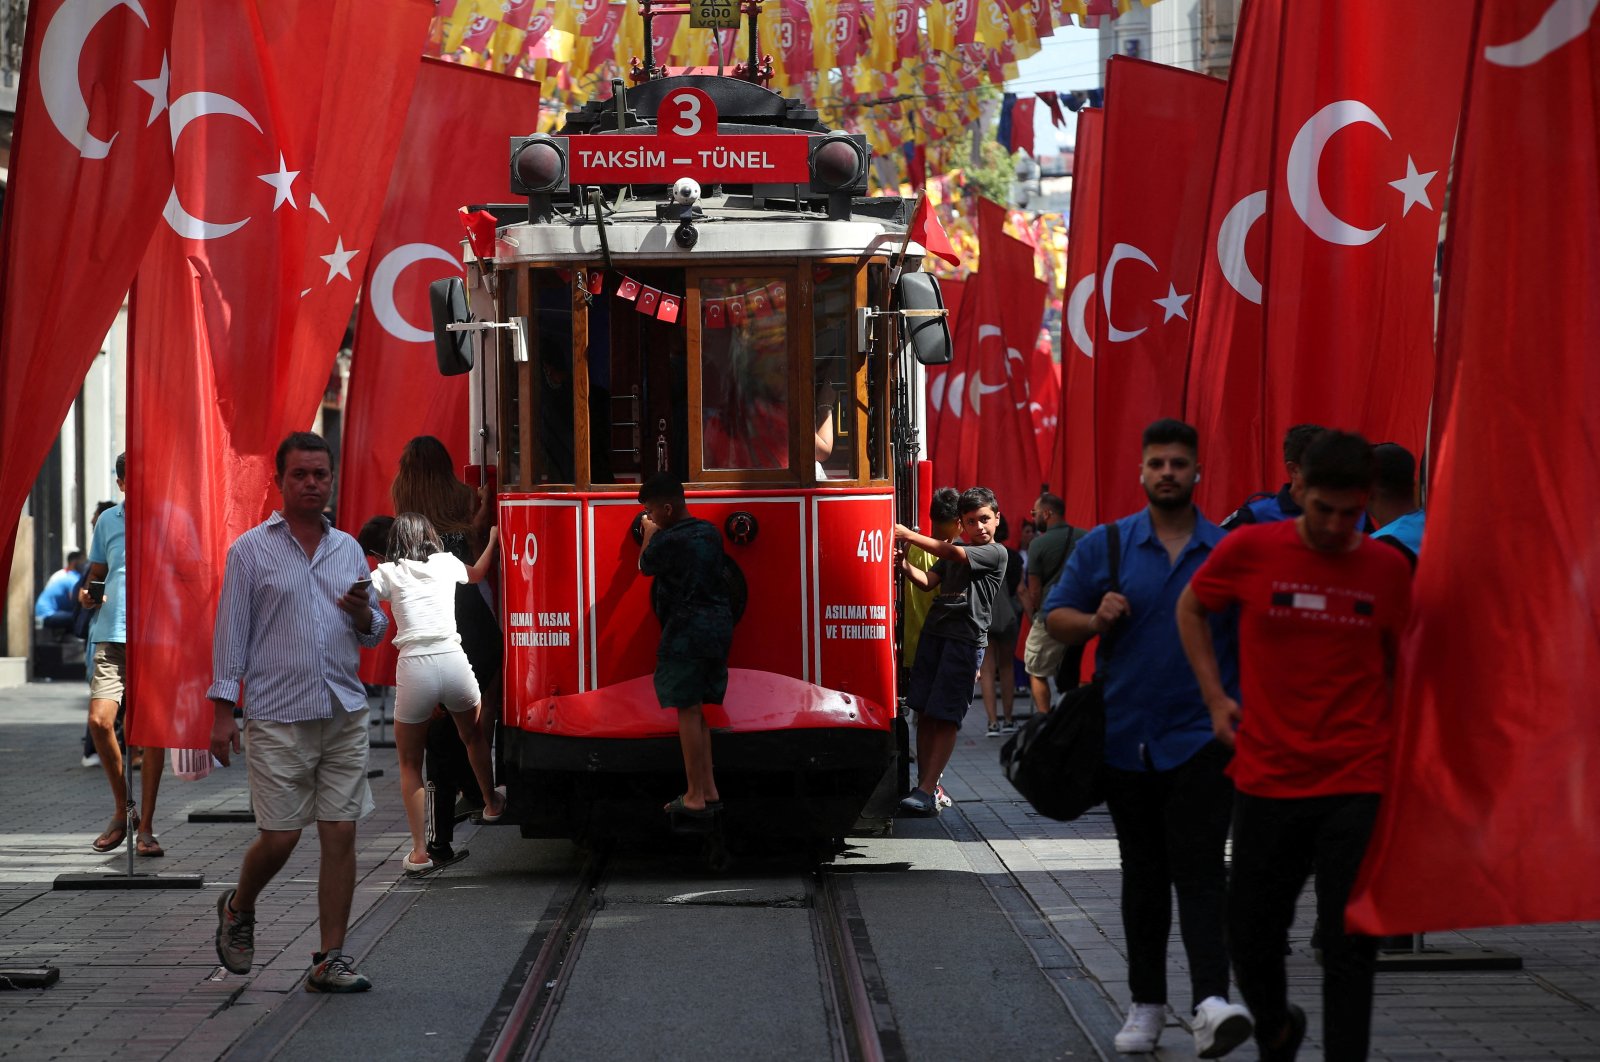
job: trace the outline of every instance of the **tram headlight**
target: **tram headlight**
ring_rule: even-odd
[[[869,153],[863,136],[835,132],[813,138],[810,148],[811,190],[815,192],[834,193],[866,194],[869,168]]]
[[[568,191],[568,157],[566,139],[542,134],[512,138],[511,145],[511,188],[513,193],[521,195],[540,195],[563,194]]]

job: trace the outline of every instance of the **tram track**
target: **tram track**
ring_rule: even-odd
[[[607,909],[607,889],[616,882],[617,864],[608,850],[593,851],[574,877],[555,891],[466,1057],[474,1062],[524,1062],[540,1058],[559,1015],[596,917]],[[838,1062],[905,1062],[907,1055],[890,1003],[888,989],[850,876],[823,866],[798,876],[808,914],[812,955],[833,1058]],[[779,900],[768,906],[789,907],[800,905]]]

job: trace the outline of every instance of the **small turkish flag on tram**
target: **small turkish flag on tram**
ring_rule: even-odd
[[[1185,383],[1184,418],[1196,427],[1203,447],[1204,481],[1196,487],[1197,502],[1214,519],[1220,519],[1254,493],[1278,487],[1281,469],[1278,444],[1265,440],[1265,412],[1262,400],[1264,233],[1273,121],[1272,96],[1276,87],[1282,6],[1275,0],[1259,0],[1245,6],[1233,58],[1196,294]]]
[[[171,31],[173,0],[77,3],[66,0],[36,0],[28,10],[17,121],[12,142],[0,264],[0,460],[0,557],[11,558],[16,519],[91,365],[112,326],[136,268],[139,253],[159,221],[171,178],[166,51]]]
[[[469,446],[470,377],[438,375],[429,320],[429,282],[462,272],[461,227],[455,216],[458,204],[491,201],[504,185],[504,145],[538,109],[539,83],[433,59],[423,59],[418,74],[380,222],[366,266],[346,399],[338,502],[339,526],[353,534],[372,515],[393,513],[390,490],[404,445],[415,435],[433,435],[443,442],[458,466],[472,462]],[[392,626],[383,646],[363,653],[362,680],[373,684],[394,685],[395,663]],[[451,158],[445,169],[406,164],[406,160]],[[494,235],[491,216],[487,244],[492,255]]]
[[[1104,112],[1098,108],[1084,108],[1078,112],[1073,169],[1073,182],[1061,346],[1063,364],[1056,461],[1049,481],[1066,503],[1068,522],[1084,529],[1100,522],[1096,506],[1097,463],[1095,445],[1094,360],[1098,313],[1094,308],[1099,276],[1098,240],[1100,205],[1102,139]]]
[[[1600,98],[1600,24],[1587,13],[1480,0],[1466,118],[1456,158],[1441,318],[1441,384],[1434,405],[1439,434],[1409,634],[1397,687],[1397,733],[1388,792],[1347,917],[1358,932],[1385,933],[1600,919],[1600,834],[1593,826],[1600,798],[1600,717],[1592,708],[1600,677],[1600,560],[1593,529],[1600,520],[1600,410],[1596,397],[1596,352],[1600,350]],[[1538,194],[1527,194],[1528,175],[1538,174]]]
[[[129,554],[130,741],[144,746],[203,749],[209,746],[212,711],[204,696],[211,677],[210,631],[228,545],[270,507],[276,445],[288,432],[312,425],[357,294],[351,263],[371,245],[433,5],[426,0],[282,0],[224,4],[179,0],[172,34],[170,112],[176,179],[164,218],[141,263],[133,297],[129,400]]]
[[[921,245],[928,253],[943,259],[952,265],[959,266],[961,262],[926,195],[920,195],[908,231],[911,240]]]
[[[1106,110],[1100,179],[1114,193],[1101,201],[1098,238],[1101,269],[1096,333],[1100,352],[1094,379],[1098,512],[1104,521],[1144,507],[1148,501],[1134,474],[1141,464],[1141,433],[1150,422],[1162,417],[1181,418],[1193,293],[1203,254],[1209,184],[1215,168],[1227,85],[1220,80],[1158,64],[1114,56],[1108,65]],[[1201,437],[1202,458],[1214,441]]]

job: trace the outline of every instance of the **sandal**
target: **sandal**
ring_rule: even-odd
[[[414,863],[408,853],[403,859],[403,865],[404,873],[409,876],[422,876],[436,869],[434,861],[430,858],[418,863]]]
[[[721,805],[719,801],[716,806],[709,804],[703,808],[697,809],[686,806],[684,802],[684,795],[680,795],[664,806],[664,811],[668,814],[686,816],[692,818],[712,818]]]
[[[136,833],[136,842],[135,851],[138,856],[154,858],[164,856],[164,851],[155,834],[140,831]]]
[[[484,824],[496,824],[504,816],[508,801],[505,785],[494,788],[490,803],[487,803],[478,817],[478,821]],[[493,797],[499,797],[500,811],[492,814],[488,810]]]
[[[113,820],[106,830],[92,842],[92,847],[95,852],[103,854],[109,853],[122,845],[125,841],[127,830],[126,820],[120,817]]]

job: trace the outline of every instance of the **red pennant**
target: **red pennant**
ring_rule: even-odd
[[[921,196],[908,230],[913,241],[923,246],[928,253],[943,259],[952,265],[959,266],[961,262],[960,256],[956,253],[926,196]]]
[[[604,273],[600,270],[592,270],[588,272],[587,281],[587,289],[589,294],[597,296],[602,294],[604,289]]]
[[[662,292],[652,287],[642,286],[637,302],[637,311],[650,317],[655,314]]]
[[[1094,388],[1095,448],[1098,471],[1097,511],[1101,520],[1114,519],[1147,505],[1147,498],[1132,472],[1139,468],[1143,427],[1160,417],[1181,415],[1194,289],[1201,264],[1210,178],[1215,168],[1227,83],[1173,67],[1117,56],[1108,63],[1107,94],[1117,105],[1106,110],[1100,176],[1104,188],[1118,190],[1101,201],[1098,240],[1101,266],[1096,341],[1104,355],[1096,360]],[[1202,452],[1226,443],[1201,437]]]
[[[758,288],[745,294],[748,309],[751,316],[758,317],[766,317],[771,315],[771,305],[765,288]]]
[[[680,314],[681,300],[679,296],[666,293],[662,293],[659,300],[659,304],[656,314],[657,319],[669,324],[676,323]]]
[[[641,286],[637,280],[624,276],[618,286],[616,294],[619,298],[630,301],[635,300],[640,296]]]
[[[786,285],[781,282],[773,282],[766,287],[772,306],[779,310],[786,310]]]
[[[726,299],[705,299],[704,304],[704,320],[707,328],[721,329],[727,327],[727,310]]]
[[[746,307],[743,298],[739,296],[731,296],[726,301],[728,319],[731,326],[738,327],[744,324],[746,317]]]
[[[1568,19],[1569,36],[1548,32],[1556,8],[1484,1],[1478,7],[1470,85],[1452,185],[1438,348],[1441,370],[1433,411],[1436,433],[1424,539],[1414,590],[1414,615],[1396,685],[1396,730],[1388,789],[1346,919],[1355,933],[1389,933],[1590,920],[1600,917],[1600,877],[1581,868],[1600,866],[1600,834],[1593,825],[1594,794],[1600,786],[1600,730],[1592,704],[1600,676],[1600,560],[1593,545],[1600,513],[1600,409],[1595,402],[1595,352],[1600,349],[1600,126],[1593,89],[1600,81],[1600,26]],[[1533,519],[1484,519],[1490,513],[1537,514]]]
[[[489,260],[494,257],[497,225],[495,217],[486,211],[469,212],[465,206],[459,208],[459,214],[469,242],[475,256],[480,260]]]

